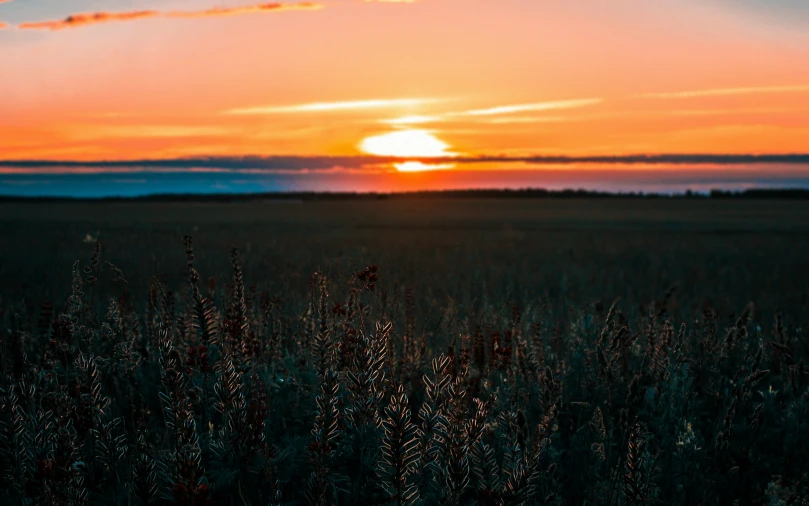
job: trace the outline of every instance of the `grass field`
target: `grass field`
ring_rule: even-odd
[[[241,249],[246,276],[252,283],[278,283],[282,273],[294,285],[318,270],[331,269],[339,274],[375,263],[383,268],[383,281],[422,287],[454,299],[468,301],[473,290],[512,290],[514,297],[535,298],[550,290],[563,290],[578,304],[621,297],[631,304],[649,303],[677,282],[684,303],[701,304],[707,299],[723,311],[735,311],[752,299],[771,312],[776,307],[801,313],[806,309],[809,273],[805,267],[809,241],[809,203],[804,201],[618,200],[413,200],[341,202],[274,202],[237,204],[127,203],[5,204],[0,209],[0,272],[5,290],[19,291],[26,285],[49,297],[67,296],[55,280],[68,282],[73,261],[86,258],[94,246],[86,243],[87,235],[102,238],[105,259],[121,267],[143,291],[152,275],[163,275],[176,282],[183,278],[184,254],[182,236],[194,236],[202,276],[220,277],[228,272],[230,247]]]
[[[600,199],[394,199],[390,200],[222,203],[4,203],[0,208],[0,310],[2,314],[2,503],[10,504],[568,504],[809,504],[809,370],[806,366],[809,310],[809,202],[772,200]]]

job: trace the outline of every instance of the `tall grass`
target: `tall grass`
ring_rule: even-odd
[[[477,294],[485,303],[461,311],[453,301],[439,300],[387,278],[385,269],[373,265],[350,272],[314,273],[302,301],[285,292],[269,292],[267,279],[245,280],[238,250],[232,250],[228,281],[203,283],[191,238],[185,240],[184,283],[172,287],[153,277],[146,293],[132,293],[129,281],[145,273],[128,273],[105,261],[100,243],[72,268],[71,282],[62,287],[65,303],[41,302],[31,292],[3,303],[0,366],[0,501],[4,504],[72,504],[278,505],[287,504],[496,505],[809,504],[809,376],[806,321],[756,321],[755,306],[742,307],[731,319],[720,319],[708,306],[683,319],[672,289],[639,310],[625,311],[622,302],[572,305],[569,299],[521,304],[498,292]]]

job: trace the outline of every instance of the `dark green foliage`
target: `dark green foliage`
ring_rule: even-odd
[[[298,276],[294,259],[254,280],[249,246],[210,273],[227,281],[199,277],[212,263],[196,254],[188,237],[184,248],[161,259],[161,268],[177,275],[151,277],[150,258],[134,273],[105,262],[100,241],[89,247],[87,262],[65,263],[63,279],[35,292],[1,294],[0,363],[0,504],[290,505],[294,504],[445,505],[802,505],[809,504],[809,335],[803,314],[793,308],[771,316],[744,302],[737,313],[694,296],[695,287],[666,283],[648,301],[625,297],[610,304],[583,297],[583,284],[520,287],[520,280],[489,278],[484,264],[471,296],[465,280],[440,292],[439,279],[418,269],[430,269],[428,254],[416,269],[390,265],[319,269]]]

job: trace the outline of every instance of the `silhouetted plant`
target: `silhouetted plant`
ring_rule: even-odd
[[[281,266],[255,285],[249,284],[250,258],[232,250],[227,274],[201,282],[191,238],[185,238],[185,266],[153,278],[104,262],[98,240],[86,260],[74,263],[60,299],[51,288],[0,302],[0,504],[55,505],[129,504],[222,505],[354,504],[523,506],[575,504],[642,505],[740,504],[809,505],[809,334],[800,314],[780,312],[767,324],[751,302],[734,314],[714,310],[683,283],[646,304],[575,301],[575,290],[519,295],[512,286],[463,295],[461,283],[451,298],[431,291],[431,279],[396,279],[396,266],[352,268],[288,275],[291,267]]]

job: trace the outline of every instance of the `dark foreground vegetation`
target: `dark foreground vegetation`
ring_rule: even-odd
[[[5,208],[0,266],[0,375],[0,504],[112,504],[241,505],[324,504],[633,505],[809,505],[809,390],[805,208],[703,207],[689,219],[688,208],[499,208],[493,205],[472,225],[452,213],[473,217],[483,203],[462,208],[436,206],[428,216],[402,215],[408,208],[244,209],[195,209],[192,222],[178,209],[106,208],[92,217],[72,207],[38,215]]]

